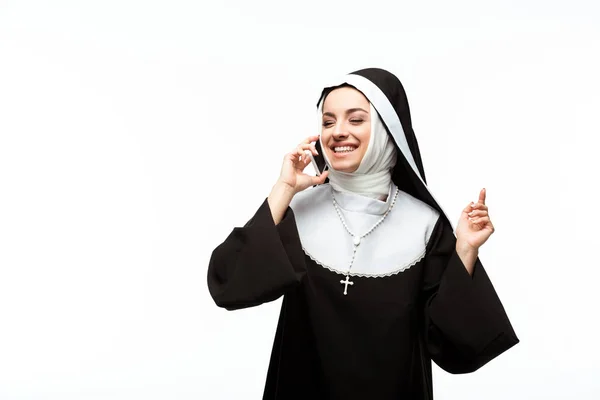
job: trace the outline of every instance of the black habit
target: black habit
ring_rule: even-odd
[[[449,373],[468,373],[476,370],[519,342],[499,298],[479,258],[471,277],[455,251],[456,238],[448,219],[427,187],[421,158],[411,121],[407,98],[399,80],[389,72],[379,69],[365,69],[348,75],[344,81],[362,91],[379,113],[398,150],[398,160],[391,179],[406,198],[415,199],[438,213],[422,257],[408,268],[382,277],[351,276],[354,283],[344,296],[340,282],[345,276],[320,264],[306,253],[299,232],[293,206],[288,209],[282,221],[275,226],[266,200],[245,226],[235,228],[223,243],[214,250],[208,267],[208,286],[217,306],[232,310],[255,306],[284,296],[270,362],[263,400],[319,399],[365,400],[432,399],[431,360]],[[320,100],[332,90],[333,86],[324,90]]]

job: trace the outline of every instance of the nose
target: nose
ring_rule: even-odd
[[[348,132],[347,127],[341,121],[336,123],[335,128],[334,126],[333,137],[337,140],[343,139],[347,137],[348,137]]]

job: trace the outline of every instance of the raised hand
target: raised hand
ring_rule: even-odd
[[[486,189],[481,189],[477,203],[471,203],[463,210],[456,230],[457,240],[457,248],[465,248],[471,250],[478,250],[480,246],[484,244],[495,230],[488,213],[488,208],[485,203],[486,197]]]
[[[310,151],[314,155],[319,155],[313,143],[320,138],[317,136],[312,136],[307,138],[302,142],[291,152],[285,155],[278,183],[283,184],[290,188],[294,194],[304,190],[312,186],[324,183],[328,173],[327,171],[318,176],[311,176],[303,172],[310,162],[310,158],[306,151]]]
[[[310,162],[310,157],[304,152],[311,151],[313,155],[318,155],[314,145],[312,143],[320,138],[317,136],[312,136],[307,138],[293,151],[285,155],[281,169],[280,176],[268,197],[268,202],[274,222],[277,225],[283,218],[291,201],[295,194],[312,186],[324,183],[329,171],[326,171],[319,176],[312,176],[304,173],[303,171]]]

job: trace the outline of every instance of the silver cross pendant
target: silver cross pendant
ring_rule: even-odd
[[[352,285],[355,283],[349,280],[349,275],[347,275],[346,278],[346,280],[341,280],[340,283],[345,285],[344,291],[344,295],[347,295],[347,291],[348,285]]]

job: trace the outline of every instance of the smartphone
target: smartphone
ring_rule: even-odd
[[[322,173],[320,168],[319,167],[315,158],[310,150],[306,150],[305,152],[307,153],[310,158],[312,166],[313,167],[315,171],[317,176],[320,176],[321,174]]]
[[[320,176],[326,169],[326,164],[325,160],[322,155],[322,151],[319,140],[315,143],[315,147],[319,155],[315,156],[313,155],[311,151],[307,150],[307,154],[308,154],[311,160],[311,163],[315,171],[317,176]]]

